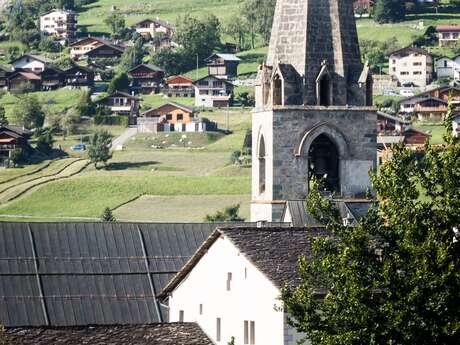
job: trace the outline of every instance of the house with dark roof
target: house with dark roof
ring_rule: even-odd
[[[36,91],[40,90],[41,86],[41,79],[40,75],[33,72],[25,71],[16,71],[9,75],[7,80],[8,86],[8,90],[13,93],[19,90],[22,90],[25,86],[32,91]]]
[[[28,146],[28,139],[32,136],[32,132],[22,127],[10,125],[6,125],[4,126],[0,126],[0,166],[10,166],[11,160],[12,152],[17,149],[26,149]]]
[[[64,71],[65,77],[65,84],[71,88],[88,88],[94,86],[94,81],[95,75],[93,70],[87,67],[82,66],[75,63],[73,63],[72,66]]]
[[[193,82],[195,89],[195,106],[200,107],[226,107],[231,105],[233,101],[233,93],[234,85],[230,81],[211,75],[206,76]]]
[[[229,228],[225,229],[217,228],[181,270],[166,286],[159,296],[169,304],[169,322],[197,322],[216,344],[227,344],[235,336],[235,344],[273,344],[294,345],[305,337],[287,324],[287,315],[283,312],[282,303],[279,299],[282,288],[286,286],[292,288],[298,285],[300,281],[298,262],[299,256],[309,257],[311,250],[311,238],[332,236],[323,228]],[[319,297],[322,291],[318,290]]]
[[[118,45],[112,44],[114,43],[104,42],[93,49],[86,52],[82,55],[92,59],[116,59],[120,58],[124,51],[124,48]]]
[[[196,323],[180,323],[160,324],[129,325],[97,326],[73,327],[59,327],[11,328],[6,331],[6,339],[9,345],[55,345],[59,344],[74,345],[88,344],[101,345],[127,345],[131,344],[140,345],[215,345]]]
[[[405,47],[407,48],[400,49],[391,53],[389,59],[389,75],[396,79],[400,85],[407,83],[412,83],[419,87],[423,87],[431,83],[433,79],[434,65],[434,59],[432,54],[423,49],[415,47]]]
[[[52,66],[46,66],[44,70],[40,73],[40,77],[41,89],[44,91],[55,90],[64,86],[65,84],[65,75],[64,71],[56,67]]]
[[[81,57],[90,51],[102,45],[112,45],[112,42],[109,41],[102,38],[94,37],[86,37],[84,38],[79,40],[71,44],[70,47],[71,49],[70,54],[73,59],[77,59]]]
[[[165,72],[163,69],[157,66],[149,64],[141,64],[128,71],[128,74],[132,81],[131,86],[131,90],[136,93],[147,94],[158,93],[163,82],[164,82]]]
[[[24,71],[38,73],[42,72],[46,66],[51,64],[54,60],[38,55],[26,54],[10,62],[13,67],[14,71]]]
[[[122,91],[116,91],[111,94],[96,101],[96,104],[102,106],[109,108],[113,115],[127,115],[131,117],[137,117],[139,113],[141,99],[130,94]]]
[[[215,53],[206,59],[205,61],[207,64],[208,70],[208,74],[218,76],[232,78],[236,77],[238,74],[237,69],[238,71],[238,66],[241,61],[237,56],[233,54],[223,53]]]

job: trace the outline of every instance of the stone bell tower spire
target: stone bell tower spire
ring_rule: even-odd
[[[364,195],[370,186],[368,172],[376,166],[376,134],[377,126],[376,111],[372,106],[372,77],[368,65],[361,62],[359,45],[353,9],[353,0],[277,0],[270,44],[266,62],[260,66],[255,90],[256,104],[253,114],[252,136],[253,140],[252,195],[251,220],[279,221],[286,201],[303,199],[307,196],[310,182],[313,177],[321,178],[330,194],[340,197],[352,198]]]

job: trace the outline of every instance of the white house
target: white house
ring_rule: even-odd
[[[460,80],[460,54],[455,57],[451,59],[447,57],[442,57],[436,60],[435,65],[435,71],[439,79],[446,78],[456,80]]]
[[[437,33],[438,31],[439,45],[440,47],[447,46],[451,46],[456,44],[460,39],[460,25],[439,25],[436,27]]]
[[[315,236],[326,236],[325,230],[312,228],[235,228],[231,229],[217,229],[205,242],[184,267],[165,288],[159,296],[169,301],[169,322],[196,322],[215,343],[226,345],[234,336],[236,345],[294,345],[305,337],[287,324],[287,318],[280,300],[281,290],[285,283],[293,288],[299,281],[297,258],[302,255],[308,256],[310,245],[307,234]]]
[[[227,80],[217,77],[213,75],[209,75],[194,82],[195,94],[195,106],[200,107],[225,107],[231,104],[233,97],[233,91],[234,85]]]
[[[11,62],[14,70],[20,70],[34,72],[39,73],[45,70],[45,67],[53,62],[52,60],[42,56],[36,55],[26,54]]]
[[[75,12],[61,9],[55,9],[40,15],[40,31],[42,35],[49,36],[54,36],[58,38],[67,39],[72,39],[76,37],[77,25],[77,21]]]
[[[417,86],[423,87],[432,82],[434,68],[433,67],[433,57],[429,52],[423,49],[415,47],[408,47],[392,52],[389,59],[389,75],[397,79],[400,84],[403,84],[409,82],[413,83]]]

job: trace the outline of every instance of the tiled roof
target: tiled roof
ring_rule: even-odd
[[[440,32],[460,32],[460,25],[438,25],[436,28],[437,31]]]
[[[214,345],[211,341],[196,323],[170,323],[168,324],[156,324],[113,326],[54,328],[26,328],[8,329],[6,335],[10,345],[79,345],[83,344],[102,345],[127,345],[131,344],[136,345]]]
[[[408,52],[413,52],[424,55],[431,56],[432,54],[426,50],[421,48],[409,46],[401,49],[399,49],[390,53],[390,56]]]
[[[271,282],[280,289],[286,285],[291,287],[297,285],[300,281],[298,266],[298,258],[301,256],[309,257],[311,253],[311,237],[323,237],[330,236],[329,232],[323,228],[295,228],[291,227],[255,228],[239,227],[241,228],[219,228],[208,238],[196,253],[187,263],[181,271],[168,283],[158,297],[165,298],[184,280],[219,237],[223,236],[229,239],[247,259],[253,263]]]

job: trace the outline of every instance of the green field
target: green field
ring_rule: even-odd
[[[149,135],[139,134],[127,142],[125,151],[115,152],[107,170],[97,170],[91,165],[78,175],[41,186],[0,208],[0,220],[12,219],[49,220],[98,219],[105,207],[116,209],[115,214],[122,220],[169,221],[201,221],[206,214],[213,213],[227,206],[244,202],[242,206],[242,215],[247,217],[250,197],[250,168],[230,165],[230,155],[233,150],[241,149],[246,131],[250,126],[250,110],[232,110],[228,115],[231,134],[214,133],[198,134],[194,133]],[[227,112],[214,111],[202,114],[219,123],[221,127],[227,126]],[[178,139],[185,134],[192,145],[185,147],[178,145]],[[151,144],[157,140],[167,141],[164,149],[153,149]],[[132,203],[128,202],[143,195],[143,197]],[[0,181],[4,178],[2,170],[0,174]],[[8,176],[13,176],[8,169]]]

